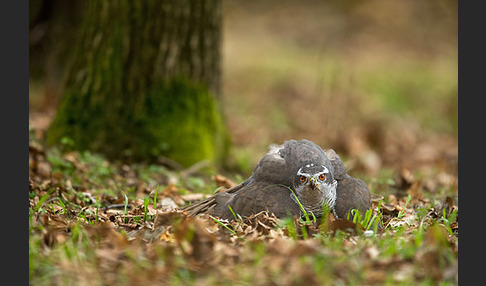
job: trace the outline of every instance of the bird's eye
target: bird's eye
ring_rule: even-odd
[[[302,175],[300,176],[300,180],[302,183],[306,181],[306,177]]]
[[[326,177],[325,174],[321,174],[320,176],[319,174],[319,180],[323,181],[323,179],[324,181]]]

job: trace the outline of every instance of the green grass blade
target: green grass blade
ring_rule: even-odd
[[[405,210],[407,206],[411,199],[411,195],[408,195],[407,199],[402,210],[399,213],[397,217],[398,218],[400,218],[404,216]]]
[[[214,220],[214,221],[228,230],[234,235],[236,235],[236,232],[228,226],[220,221],[220,220],[215,217],[214,217],[211,215],[208,216]]]
[[[55,188],[53,188],[44,195],[40,198],[34,209],[34,210],[36,213],[45,202],[48,198],[55,190]]]
[[[158,184],[154,194],[154,205],[153,203],[154,209],[157,209],[157,196],[159,188],[159,186]]]
[[[238,218],[230,205],[228,205],[228,208],[232,214],[236,221],[237,219],[238,221]]]
[[[124,214],[123,212],[124,216],[126,216],[128,213],[128,209],[127,211],[128,206],[128,202],[129,202],[127,195],[126,196],[125,192],[122,191],[124,198]],[[125,224],[126,222],[126,217],[124,219]]]
[[[304,215],[305,221],[301,221],[301,222],[309,224],[316,221],[316,217],[312,212],[311,215],[309,215],[301,203],[293,190],[289,187],[286,187],[290,190],[294,197],[296,201],[299,206],[299,207],[302,211]],[[313,220],[311,221],[309,217],[312,216]]]
[[[148,210],[147,209],[149,202],[149,197],[145,197],[144,200],[144,215],[143,220],[146,221],[147,219],[147,214]]]

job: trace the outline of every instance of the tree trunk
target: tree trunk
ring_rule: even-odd
[[[228,147],[228,138],[219,103],[221,68],[220,58],[221,44],[221,0],[201,1],[194,0],[176,1],[87,1],[75,53],[66,78],[64,94],[56,116],[48,131],[47,138],[48,144],[57,144],[65,137],[70,138],[76,149],[86,149],[106,154],[110,158],[128,157],[137,160],[150,160],[160,156],[169,157],[186,167],[205,158],[219,163]]]

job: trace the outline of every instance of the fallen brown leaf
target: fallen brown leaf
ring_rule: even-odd
[[[181,195],[181,198],[186,202],[192,202],[202,200],[212,195],[200,193],[192,193],[190,194]]]
[[[336,219],[332,221],[331,221],[329,225],[329,229],[334,235],[338,229],[339,230],[347,232],[354,234],[356,234],[358,229],[364,230],[363,229],[363,227],[353,222],[346,219]]]
[[[216,183],[218,187],[223,187],[224,189],[228,189],[236,185],[233,181],[227,178],[222,175],[216,175],[211,178],[216,182]],[[220,191],[222,191],[221,189]]]
[[[422,181],[420,180],[416,180],[418,181],[414,181],[410,186],[407,191],[407,193],[411,196],[412,202],[416,202],[424,198],[422,191]]]

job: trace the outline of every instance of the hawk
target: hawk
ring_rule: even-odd
[[[311,213],[318,218],[322,216],[323,208],[327,207],[333,213],[336,218],[346,218],[350,210],[357,209],[363,214],[371,207],[371,194],[367,186],[363,181],[348,175],[341,159],[333,149],[325,150],[310,140],[287,140],[281,145],[271,145],[270,149],[255,167],[251,176],[241,183],[225,191],[183,208],[191,215],[206,213],[228,220],[234,220],[236,214],[246,217],[261,211],[267,211],[273,213],[279,218],[285,217],[300,216]]]

